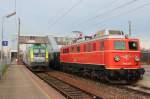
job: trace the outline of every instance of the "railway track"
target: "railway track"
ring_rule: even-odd
[[[80,89],[61,80],[51,76],[46,73],[37,73],[35,74],[47,83],[58,91],[62,94],[68,99],[101,99],[101,97],[96,96],[90,93]]]
[[[50,76],[51,74],[51,76],[64,81],[65,82],[77,87],[83,90],[85,90],[94,94],[97,96],[101,96],[101,98],[106,99],[117,99],[115,98],[120,99],[122,98],[127,99],[149,99],[150,97],[150,90],[148,89],[137,86],[125,85],[112,85],[99,82],[90,80],[88,79],[84,79],[84,78],[69,74],[68,74],[61,72],[56,71],[52,71],[48,73]]]
[[[124,88],[128,90],[134,91],[141,94],[150,96],[150,88],[140,86],[136,85],[127,85],[123,86],[123,88]],[[122,86],[120,87],[121,88],[122,88]]]

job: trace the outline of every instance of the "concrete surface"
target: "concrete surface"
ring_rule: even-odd
[[[0,99],[64,99],[64,97],[46,84],[33,74],[22,65],[10,65],[8,68],[7,72],[2,80],[0,80]]]

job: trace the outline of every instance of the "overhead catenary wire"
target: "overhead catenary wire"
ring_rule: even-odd
[[[111,6],[118,1],[120,0],[114,0],[110,2],[108,2],[108,3],[101,6],[100,7],[100,8],[99,8],[94,11],[94,12],[98,12],[100,10],[98,9],[102,8],[102,9],[109,5],[109,8]],[[84,16],[82,19],[88,18],[89,17],[89,13],[88,15]]]
[[[51,28],[56,24],[68,14],[76,7],[84,0],[80,0],[76,3],[69,9],[64,13],[57,19],[48,27],[50,27],[49,30]]]
[[[138,10],[143,8],[149,5],[150,5],[150,2],[146,3],[145,3],[139,6],[138,6],[133,9],[129,10],[125,12],[120,13],[117,15],[112,16],[107,18],[106,19],[99,22],[93,25],[93,27],[95,27],[99,26],[100,29],[100,26],[99,25],[105,22],[117,17],[122,15],[131,13]],[[105,25],[100,25],[103,27]]]
[[[54,22],[51,22],[51,21],[56,19],[57,15],[58,17],[62,14],[59,13],[62,12],[67,8],[65,7],[69,4],[64,4],[66,5],[62,5],[64,6],[60,8],[59,11],[57,11],[53,18],[52,18],[48,20],[48,24],[51,25],[49,24]]]
[[[81,23],[77,24],[79,25],[84,23],[87,22],[97,19],[97,18],[106,16],[106,14],[110,14],[115,11],[130,5],[136,2],[136,1],[140,1],[138,0],[134,0],[127,2],[114,8],[99,14],[97,14],[97,15],[92,17],[85,20]]]
[[[18,27],[16,26],[18,25],[17,22],[17,0],[14,0],[14,10],[16,13],[15,18],[15,20],[16,32]]]

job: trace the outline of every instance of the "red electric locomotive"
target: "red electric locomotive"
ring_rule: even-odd
[[[81,75],[88,76],[93,78],[97,78],[101,80],[112,82],[131,82],[139,80],[143,76],[144,72],[144,68],[141,68],[140,56],[140,52],[139,39],[131,38],[126,37],[123,32],[118,30],[104,30],[98,32],[92,37],[88,38],[86,37],[79,40],[75,43],[70,44],[62,47],[60,53],[60,61],[62,68],[64,71],[73,72]]]

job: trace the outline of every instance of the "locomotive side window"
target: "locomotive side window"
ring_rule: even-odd
[[[96,51],[96,43],[93,43],[93,51]]]
[[[64,50],[64,53],[66,53],[66,47]]]
[[[80,52],[80,46],[77,46],[77,52]]]
[[[64,48],[63,51],[63,53],[69,53],[69,48]]]
[[[104,50],[104,41],[101,41],[100,44],[100,50]]]
[[[138,46],[137,42],[133,41],[129,41],[129,50],[138,50]]]
[[[115,50],[125,50],[126,48],[126,43],[123,41],[115,41],[114,44]]]
[[[68,51],[65,53],[69,53],[69,48],[65,49]]]
[[[90,52],[92,48],[91,44],[89,42],[86,47],[86,51]]]
[[[86,45],[84,43],[84,52],[86,52]]]
[[[63,49],[63,53],[65,53],[65,49]]]
[[[74,47],[71,47],[71,52],[74,52]]]

